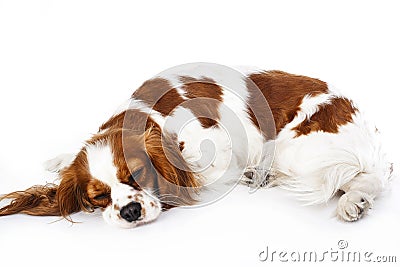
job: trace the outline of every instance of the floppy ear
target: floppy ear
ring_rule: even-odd
[[[145,133],[145,143],[146,151],[157,173],[158,179],[158,186],[159,192],[157,192],[161,201],[162,202],[171,206],[177,206],[194,204],[196,202],[195,197],[198,192],[200,184],[190,167],[182,157],[176,138],[170,134],[166,133],[162,133],[160,127],[154,126],[148,129]]]
[[[56,216],[60,214],[56,198],[56,194],[58,186],[54,184],[47,184],[43,186],[39,185],[33,186],[23,191],[17,191],[0,197],[0,201],[4,199],[13,199],[10,204],[0,209],[0,216],[4,216],[9,215],[20,213],[31,215],[40,216]]]
[[[71,214],[82,210],[91,211],[92,207],[86,194],[85,185],[78,182],[77,175],[78,175],[72,167],[64,170],[60,173],[61,179],[60,185],[50,184],[33,186],[23,191],[17,191],[0,197],[0,201],[4,199],[13,199],[10,204],[0,209],[0,216],[3,216],[20,213],[37,216],[62,216],[65,218]]]
[[[61,173],[62,177],[63,177],[59,186],[56,193],[56,199],[58,206],[59,211],[61,216],[65,218],[69,215],[83,210],[89,212],[93,211],[93,206],[90,202],[86,192],[87,182],[80,182],[80,179],[78,179],[79,173],[77,173],[72,169],[66,169]],[[82,181],[86,181],[83,178]]]

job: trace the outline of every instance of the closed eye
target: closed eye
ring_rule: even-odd
[[[106,200],[104,199],[109,199],[110,197],[110,193],[103,193],[98,195],[97,195],[92,199],[99,201]]]

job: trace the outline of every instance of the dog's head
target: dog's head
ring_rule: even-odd
[[[195,201],[194,196],[198,186],[198,182],[182,157],[179,146],[173,136],[162,132],[158,126],[151,126],[143,133],[139,134],[120,128],[109,128],[92,137],[76,156],[71,164],[60,171],[60,185],[48,187],[35,186],[25,191],[12,193],[6,197],[14,198],[10,205],[0,209],[0,215],[7,215],[15,213],[23,213],[33,215],[60,215],[66,218],[73,213],[81,211],[92,211],[97,208],[102,209],[104,219],[111,224],[127,228],[134,227],[155,220],[163,210],[182,205],[190,205]]]
[[[167,134],[163,135],[160,128],[152,126],[144,134],[137,134],[122,130],[109,130],[93,138],[84,149],[83,157],[87,157],[85,169],[87,176],[86,194],[91,204],[95,207],[101,207],[103,211],[103,217],[107,222],[124,227],[131,227],[151,221],[157,218],[161,211],[176,206],[193,204],[193,191],[198,185],[195,178],[182,157],[176,140]]]

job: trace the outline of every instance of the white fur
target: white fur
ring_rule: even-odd
[[[66,167],[67,167],[74,161],[75,157],[75,155],[73,154],[61,154],[56,157],[45,162],[44,162],[43,166],[46,171],[53,172],[59,172]]]
[[[295,134],[292,129],[306,117],[310,116],[314,112],[305,112],[302,104],[302,109],[297,116],[301,119],[296,118],[281,131],[276,140],[276,156],[274,160],[273,169],[277,175],[275,182],[284,188],[292,191],[307,204],[315,204],[327,202],[339,189],[346,192],[339,201],[337,212],[339,218],[349,221],[357,220],[365,213],[372,204],[373,200],[382,190],[387,183],[391,173],[389,164],[380,148],[380,144],[373,128],[368,126],[362,115],[358,111],[353,117],[353,122],[339,127],[339,133],[314,132],[294,138]],[[317,111],[318,108],[306,107],[310,111]],[[320,102],[316,101],[316,105],[323,105],[325,101]],[[360,205],[362,197],[366,203]]]
[[[89,166],[89,170],[93,178],[97,179],[111,187],[111,194],[112,204],[107,207],[103,212],[103,218],[110,224],[125,228],[131,228],[151,221],[157,218],[161,211],[161,203],[147,191],[139,191],[130,186],[120,182],[117,177],[117,169],[113,162],[113,155],[110,146],[106,143],[101,142],[96,144],[87,146],[86,149],[87,158]],[[141,216],[138,220],[131,222],[124,220],[120,215],[120,210],[132,201],[140,203],[142,208]]]
[[[295,137],[295,132],[291,130],[294,128],[306,119],[309,119],[312,115],[318,111],[321,105],[330,103],[330,99],[334,95],[328,94],[320,94],[313,97],[307,94],[303,99],[296,117],[283,128],[277,137],[277,140],[283,139],[283,140],[287,139],[291,139]]]
[[[86,148],[86,152],[90,174],[95,178],[100,180],[110,186],[112,186],[119,182],[116,176],[117,172],[117,169],[113,162],[113,155],[111,149],[109,145],[104,143],[98,143],[93,145],[88,145]]]

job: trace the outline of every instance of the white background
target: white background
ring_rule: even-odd
[[[399,166],[399,108],[400,70],[399,9],[397,1],[179,1],[64,1],[0,0],[0,194],[54,181],[53,177],[42,170],[42,162],[60,153],[77,151],[83,143],[142,82],[164,69],[183,63],[205,61],[228,65],[252,65],[270,69],[278,69],[323,79],[353,98],[373,119],[382,133],[393,162]],[[348,241],[350,251],[370,251],[377,255],[396,255],[399,263],[400,188],[397,169],[392,186],[378,201],[369,216],[357,223],[341,223],[333,217],[336,200],[319,207],[304,207],[285,192],[275,188],[248,194],[246,187],[239,187],[221,201],[200,209],[176,209],[165,213],[154,223],[131,230],[116,229],[105,224],[99,214],[76,214],[73,219],[82,223],[72,225],[66,221],[53,222],[58,218],[43,218],[20,215],[0,218],[0,262],[13,266],[173,266],[245,266],[272,264],[258,261],[258,254],[268,246],[270,250],[305,251],[337,251],[337,242],[342,239]]]

